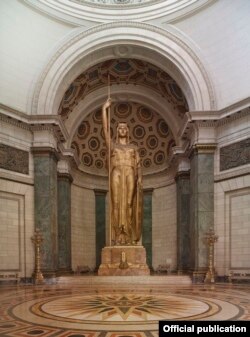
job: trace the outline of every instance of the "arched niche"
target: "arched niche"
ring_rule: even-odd
[[[128,57],[141,59],[152,63],[160,67],[170,75],[178,84],[186,97],[190,110],[211,110],[214,106],[214,98],[213,89],[208,76],[202,64],[196,55],[182,40],[171,33],[156,27],[147,24],[130,22],[116,22],[100,25],[85,31],[81,29],[77,29],[74,36],[63,42],[62,46],[57,51],[47,64],[42,73],[34,90],[33,99],[30,109],[32,114],[47,115],[56,115],[62,98],[70,83],[82,72],[95,64],[115,57],[119,58]]]

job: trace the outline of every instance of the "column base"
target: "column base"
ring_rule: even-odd
[[[98,275],[103,276],[122,276],[145,275],[150,275],[150,270],[146,262],[146,249],[142,246],[112,246],[110,247],[106,247],[102,249],[101,261],[102,262],[98,270]]]
[[[204,280],[206,275],[206,271],[193,271],[192,279],[193,283],[204,283]]]

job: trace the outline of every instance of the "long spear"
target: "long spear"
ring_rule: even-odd
[[[111,214],[111,133],[110,122],[110,118],[111,110],[109,106],[108,111],[108,128],[109,140],[108,155],[109,161],[108,166],[108,170],[109,188],[109,237],[110,247],[112,244],[112,233]],[[110,99],[110,76],[108,73],[108,99]]]

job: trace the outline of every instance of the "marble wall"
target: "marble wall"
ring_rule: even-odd
[[[30,277],[34,269],[34,248],[31,241],[34,231],[34,197],[33,186],[6,180],[0,179],[0,185],[1,189],[0,194],[0,244],[1,248],[0,253],[0,273],[3,274],[13,272],[18,273],[21,278]]]
[[[201,273],[207,270],[208,264],[208,248],[204,238],[209,229],[214,227],[214,153],[206,153],[206,148],[196,148],[191,158],[190,185],[190,213],[191,235],[191,269],[197,273]]]
[[[247,176],[237,177],[218,182],[215,185],[215,231],[219,238],[215,246],[215,260],[216,270],[219,276],[227,276],[230,270],[240,270],[249,272],[250,268],[250,252],[249,248],[250,236],[250,175]]]
[[[41,249],[41,265],[43,272],[46,275],[54,276],[58,268],[58,239],[57,206],[57,162],[54,151],[50,150],[44,152],[39,150],[34,152],[34,188],[35,196],[34,200],[35,212],[35,227],[41,230],[44,240]]]
[[[191,246],[190,242],[191,240],[190,225],[190,172],[181,172],[176,176],[177,194],[177,261],[178,273],[186,272],[190,270],[190,250]]]
[[[58,265],[59,271],[64,272],[71,272],[71,185],[72,179],[70,175],[66,174],[58,174],[57,182],[58,186],[57,185],[58,194],[57,198],[58,198],[58,255]]]
[[[143,211],[142,232],[142,244],[146,250],[147,262],[148,267],[152,269],[152,247],[153,243],[152,240],[152,196],[153,190],[147,190],[149,191],[144,191],[143,204]]]
[[[106,247],[106,212],[106,203],[105,205],[106,199],[106,192],[104,191],[95,191],[95,220],[96,242],[96,265],[97,269],[100,266],[101,262],[101,254],[102,248]]]
[[[177,251],[176,247],[177,237],[176,212],[176,184],[174,183],[170,185],[165,187],[154,189],[152,197],[152,207],[153,211],[152,218],[152,238],[153,242],[152,253],[152,265],[155,270],[158,266],[166,264],[167,261],[171,263],[171,269],[174,270],[176,269],[177,261]]]
[[[71,217],[72,224],[71,229],[72,227],[72,269],[76,270],[77,266],[87,266],[91,269],[94,269],[96,266],[96,247],[95,216],[95,196],[94,191],[75,185],[73,181],[71,189],[71,194],[72,206],[71,210],[72,218]]]

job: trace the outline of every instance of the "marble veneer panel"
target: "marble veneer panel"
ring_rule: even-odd
[[[188,171],[187,173],[183,174],[179,174],[176,179],[177,189],[177,267],[179,272],[186,271],[190,269],[190,175]]]
[[[42,153],[34,153],[34,176],[35,198],[35,226],[42,231],[44,238],[41,251],[42,259],[41,258],[42,269],[45,275],[53,276],[58,266],[58,242],[57,238],[58,234],[57,229],[57,164],[55,156],[53,152]]]
[[[95,191],[95,205],[96,215],[95,213],[96,219],[96,265],[97,269],[100,266],[101,262],[101,255],[102,247],[103,249],[106,245],[106,241],[105,243],[106,237],[106,225],[105,227],[106,212],[105,214],[106,206],[105,202],[106,196],[106,192],[104,191]]]
[[[70,176],[66,174],[58,174],[58,264],[59,270],[66,271],[71,271],[71,182],[72,180]]]
[[[194,271],[199,271],[206,270],[208,261],[207,250],[207,245],[204,239],[206,233],[210,227],[214,228],[214,157],[214,153],[195,153],[191,159],[191,175],[190,179],[191,195],[190,201],[191,207],[190,206],[191,214],[190,212],[191,228],[191,266]]]
[[[152,268],[152,191],[144,191],[144,199],[143,210],[142,239],[142,244],[144,248],[145,246],[146,251],[147,263],[149,268]]]

